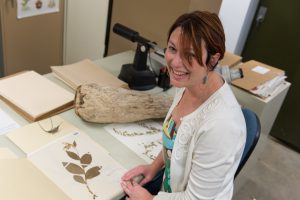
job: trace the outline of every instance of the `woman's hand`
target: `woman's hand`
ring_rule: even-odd
[[[143,178],[139,184],[140,185],[142,186],[147,183],[153,179],[157,172],[156,170],[152,168],[152,165],[141,165],[139,166],[134,168],[130,170],[122,176],[122,181],[127,182],[131,182],[134,180],[136,180],[135,177],[142,176],[143,176]]]
[[[124,191],[127,195],[126,200],[152,200],[153,198],[153,196],[145,189],[140,185],[137,183],[133,181],[123,181],[122,180],[121,185]]]

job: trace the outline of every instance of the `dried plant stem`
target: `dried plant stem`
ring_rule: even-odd
[[[95,198],[96,200],[97,195],[93,193],[88,184],[86,179],[85,178],[86,186],[90,194],[92,194],[94,200]]]
[[[96,197],[99,197],[94,193],[93,192],[90,188],[87,181],[86,177],[84,177],[86,187],[91,195],[93,196],[93,199],[96,199]],[[84,170],[84,174],[86,174],[86,170],[83,164],[81,163],[80,163],[83,170]],[[80,155],[76,147],[74,147],[75,152],[76,150],[77,155]]]

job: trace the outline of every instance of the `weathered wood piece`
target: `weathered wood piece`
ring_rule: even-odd
[[[141,91],[130,90],[122,88],[118,88],[109,86],[102,86],[95,84],[86,84],[78,87],[76,91],[75,100],[75,111],[78,116],[84,120],[89,122],[104,123],[124,123],[138,121],[148,119],[156,119],[165,117],[172,102],[172,97],[168,96],[160,95],[149,94]]]

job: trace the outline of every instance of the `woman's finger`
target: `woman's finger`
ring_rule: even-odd
[[[122,181],[121,184],[121,186],[124,191],[127,195],[130,195],[130,189],[128,187],[127,183],[124,181]]]
[[[140,170],[139,170],[136,168],[133,169],[127,172],[123,175],[121,179],[125,181],[128,181],[134,177],[139,175],[141,174]]]

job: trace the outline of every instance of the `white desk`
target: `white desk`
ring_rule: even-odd
[[[82,120],[75,114],[74,109],[66,111],[58,115],[64,119],[77,127],[82,130],[103,147],[110,152],[110,155],[124,167],[129,169],[140,164],[145,164],[146,162],[123,144],[113,137],[112,135],[105,131],[103,127],[105,124],[90,123]],[[97,62],[97,63],[106,68],[111,70],[114,74],[118,74],[119,67],[114,63],[127,63],[126,59],[124,60],[120,59],[118,60],[113,57],[109,57]],[[17,113],[11,108],[2,101],[0,99],[0,108],[5,112],[21,126],[27,125],[28,123],[24,118]],[[0,147],[6,147],[8,148],[19,157],[25,157],[25,153],[21,150],[12,142],[4,135],[0,135]],[[56,78],[51,74],[44,75],[50,80],[72,92],[75,92],[66,85],[61,81]],[[159,88],[158,90],[152,90],[155,92],[160,92]],[[117,200],[121,197],[116,197]]]
[[[89,123],[82,120],[76,115],[73,109],[72,109],[58,115],[73,124],[88,134],[93,139],[110,152],[111,156],[127,169],[129,169],[141,163],[145,163],[145,161],[139,157],[124,145],[103,129],[104,124]],[[233,90],[241,104],[254,110],[258,115],[262,123],[262,128],[264,133],[269,133],[275,119],[290,86],[290,83],[286,82],[278,90],[275,95],[264,100],[232,86]],[[95,63],[111,72],[117,76],[122,64],[130,63],[133,61],[134,53],[133,51],[129,51],[111,56],[95,61]],[[0,101],[0,108],[15,120],[21,127],[29,123],[4,103],[5,102]],[[25,157],[25,154],[17,147],[5,136],[1,134],[0,139],[0,147],[7,147],[20,157]],[[62,82],[57,79],[51,74],[47,74],[46,77],[61,86],[71,91],[71,89]],[[156,87],[148,92],[158,93],[163,92],[161,88]],[[166,94],[171,95],[175,92],[173,88],[164,93]]]

